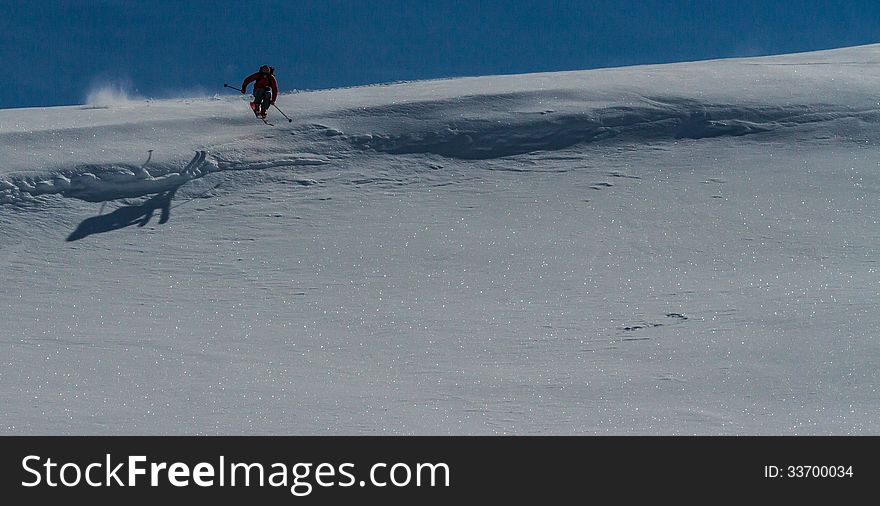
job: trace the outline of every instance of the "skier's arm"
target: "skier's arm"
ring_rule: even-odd
[[[248,85],[248,84],[254,81],[259,77],[259,73],[254,73],[246,78],[243,83],[241,87],[242,94],[243,92],[244,94]]]
[[[270,86],[272,90],[272,96],[271,103],[274,104],[278,95],[278,91],[276,77],[272,76],[271,75]]]

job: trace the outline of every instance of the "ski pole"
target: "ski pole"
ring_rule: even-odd
[[[243,90],[239,88],[231,86],[225,83],[224,82],[224,87],[233,89],[243,93]]]
[[[273,106],[290,122],[292,122],[292,119],[287,116],[284,112],[273,103],[272,106]]]

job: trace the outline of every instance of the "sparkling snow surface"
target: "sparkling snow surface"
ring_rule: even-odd
[[[880,232],[880,45],[808,54],[589,71],[431,81],[281,95],[278,102],[294,123],[271,111],[272,128],[253,118],[242,96],[0,111],[0,434],[880,434],[880,277],[877,260]]]

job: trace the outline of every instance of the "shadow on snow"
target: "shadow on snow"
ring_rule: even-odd
[[[77,227],[65,240],[70,242],[82,239],[92,234],[105,233],[135,225],[142,227],[148,224],[157,210],[161,212],[158,224],[164,224],[170,219],[171,201],[179,186],[158,194],[138,205],[127,205],[107,214],[103,214],[83,220]]]

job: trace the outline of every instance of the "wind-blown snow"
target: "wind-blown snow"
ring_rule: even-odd
[[[590,71],[453,79],[281,95],[277,103],[295,121],[289,124],[273,110],[271,128],[252,118],[242,96],[156,101],[135,100],[83,106],[0,111],[0,256],[5,260],[0,339],[0,426],[8,433],[547,433],[878,434],[877,266],[880,45],[816,53]]]
[[[119,107],[129,105],[136,100],[143,100],[139,97],[133,96],[129,91],[130,86],[127,80],[119,82],[104,82],[94,87],[87,93],[86,100],[86,106],[92,108],[102,108]]]

